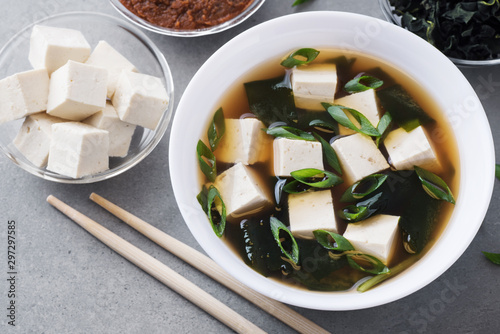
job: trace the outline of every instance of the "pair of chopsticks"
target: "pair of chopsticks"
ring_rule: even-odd
[[[266,333],[258,327],[212,296],[159,261],[58,199],[50,194],[46,201],[67,216],[112,249],[143,270],[205,311],[238,333]],[[151,225],[116,205],[92,192],[90,199],[150,239],[165,249],[264,310],[300,333],[330,333],[283,304],[260,294],[248,288],[233,278],[212,260],[208,257]]]

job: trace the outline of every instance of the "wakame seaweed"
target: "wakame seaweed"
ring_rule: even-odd
[[[387,179],[378,189],[374,191],[370,197],[362,199],[354,204],[358,207],[366,206],[368,213],[363,216],[363,220],[368,218],[376,214],[384,214],[400,216],[400,220],[399,225],[403,233],[405,248],[412,253],[418,253],[422,251],[430,239],[438,219],[439,208],[442,202],[432,198],[423,190],[421,183],[415,171],[403,170],[405,171],[391,171],[387,172]]]
[[[381,104],[387,112],[389,112],[392,118],[397,124],[408,132],[416,128],[420,125],[426,124],[434,120],[420,107],[420,106],[413,98],[401,85],[397,84],[377,91],[376,92]]]
[[[249,219],[241,221],[240,226],[242,234],[242,239],[244,252],[243,257],[246,263],[264,276],[268,276],[273,272],[280,270],[285,270],[289,265],[282,258],[281,250],[280,249],[274,240],[269,223],[269,219]]]
[[[477,1],[465,0],[461,1],[453,0],[444,1],[434,0],[388,0],[394,8],[393,13],[401,17],[401,25],[429,42],[443,52],[446,56],[469,60],[483,60],[500,58],[500,0],[491,0]]]
[[[245,83],[244,85],[251,112],[267,126],[275,122],[281,121],[291,126],[297,119],[297,112],[295,106],[294,97],[286,76],[281,76],[276,78]]]
[[[390,171],[385,173],[387,177],[383,184],[370,194],[370,195],[352,203],[357,207],[366,207],[366,213],[364,213],[361,220],[367,219],[375,214],[379,214],[400,215],[405,209],[411,201],[416,192],[420,192],[425,194],[417,175],[414,171]]]

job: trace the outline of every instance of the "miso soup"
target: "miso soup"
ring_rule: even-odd
[[[283,59],[273,59],[252,70],[233,85],[214,110],[220,108],[209,126],[208,135],[201,136],[205,149],[198,148],[201,170],[199,202],[211,220],[215,231],[248,265],[261,274],[306,289],[326,291],[342,291],[358,286],[373,276],[382,275],[384,279],[399,273],[419,259],[436,241],[450,217],[459,188],[458,154],[454,136],[438,106],[424,89],[408,75],[379,59],[352,51],[319,49],[317,57],[307,64],[285,67],[280,64]],[[299,79],[306,89],[305,98],[314,100],[312,107],[299,108]],[[366,115],[350,106],[357,103],[363,108],[371,102],[376,114]],[[365,101],[340,104],[361,95],[370,97]],[[336,78],[335,89],[331,94],[332,81],[324,77]],[[313,73],[315,68],[330,72]],[[372,165],[368,170],[362,166],[366,162]],[[342,145],[350,141],[354,143],[352,147]],[[356,129],[347,127],[349,120]]]

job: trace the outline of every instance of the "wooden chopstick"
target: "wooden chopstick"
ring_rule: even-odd
[[[154,277],[164,284],[184,297],[238,333],[266,333],[258,327],[215,298],[159,261],[102,226],[66,204],[55,197],[51,195],[47,197],[47,202],[56,208],[86,230],[112,249],[140,268]]]
[[[138,231],[165,249],[183,260],[225,286],[248,300],[283,322],[300,333],[308,334],[311,333],[330,333],[318,325],[281,303],[265,296],[250,289],[232,277],[210,258],[153,226],[95,193],[91,193],[90,199]]]

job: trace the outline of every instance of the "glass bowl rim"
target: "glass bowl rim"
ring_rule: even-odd
[[[31,174],[50,181],[69,184],[87,184],[106,180],[123,173],[136,165],[149,155],[158,144],[165,134],[170,122],[171,117],[173,113],[174,97],[174,89],[173,78],[168,64],[163,54],[155,44],[139,29],[125,20],[104,13],[89,11],[71,11],[59,13],[45,17],[26,26],[12,36],[0,49],[0,55],[8,51],[14,42],[29,31],[34,25],[46,23],[56,19],[71,17],[95,19],[104,20],[119,26],[123,26],[128,33],[135,37],[144,44],[156,59],[162,71],[162,81],[165,81],[169,102],[150,140],[141,151],[124,163],[105,171],[77,178],[73,178],[49,171],[44,168],[39,168],[22,160],[17,158],[7,147],[0,143],[0,150],[15,164]]]

